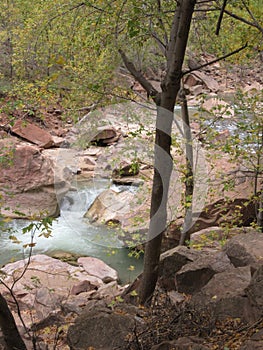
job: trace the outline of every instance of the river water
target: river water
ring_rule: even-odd
[[[142,269],[142,259],[128,256],[129,251],[117,237],[116,232],[112,229],[104,227],[92,225],[88,220],[83,218],[83,216],[98,194],[111,185],[108,180],[98,180],[82,183],[77,183],[77,187],[73,191],[69,191],[62,201],[61,208],[61,214],[59,218],[52,223],[52,234],[50,238],[39,237],[39,232],[35,232],[33,240],[36,244],[33,250],[33,254],[37,254],[42,253],[51,255],[58,251],[67,252],[85,256],[91,256],[99,258],[118,271],[120,279],[122,283],[128,283],[140,273]],[[21,243],[13,243],[9,237],[11,232],[0,232],[0,266],[12,261],[21,259],[27,256],[29,249],[22,246],[31,242],[31,232],[23,234],[22,229],[29,225],[29,221],[20,219],[12,221],[9,225],[12,232]],[[127,188],[121,188],[121,190],[135,190],[127,185]]]
[[[99,193],[111,185],[110,180],[97,179],[95,180],[82,183],[78,182],[75,183],[76,190],[68,192],[61,204],[61,216],[52,224],[52,236],[48,238],[39,237],[37,232],[33,238],[36,245],[33,250],[33,254],[42,253],[50,255],[58,251],[73,253],[80,255],[97,257],[101,259],[117,270],[121,281],[125,283],[130,281],[142,271],[142,259],[133,258],[128,256],[128,249],[123,246],[122,242],[118,240],[116,232],[105,227],[100,227],[92,225],[88,220],[82,217]],[[23,234],[21,229],[28,226],[29,222],[21,219],[12,221],[9,225],[13,233],[21,243],[15,245],[9,238],[10,233],[0,231],[0,266],[5,264],[13,260],[18,260],[28,255],[28,249],[23,248],[23,245],[30,242],[30,234]],[[213,126],[219,131],[227,129],[232,132],[234,127],[230,122],[230,120],[221,118],[218,124]],[[191,115],[196,113],[196,108],[190,108],[189,111]],[[131,187],[128,187],[124,190],[135,190]]]

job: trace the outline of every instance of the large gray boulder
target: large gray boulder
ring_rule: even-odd
[[[217,251],[204,254],[194,261],[187,264],[180,269],[176,274],[176,282],[177,290],[182,293],[192,294],[197,292],[202,289],[216,273],[219,273],[228,270],[233,266],[227,256],[224,252],[215,252]]]
[[[208,310],[219,319],[223,320],[229,317],[240,318],[245,321],[249,322],[256,319],[258,317],[252,311],[251,305],[246,295],[246,289],[249,285],[251,280],[251,270],[249,266],[245,267],[233,268],[227,271],[216,274],[210,280],[201,290],[201,291],[193,295],[190,304],[195,310]]]
[[[74,325],[70,326],[68,333],[68,342],[71,350],[77,350],[98,349],[102,350],[123,349],[127,348],[129,334],[133,332],[137,322],[143,323],[143,319],[137,316],[138,311],[137,308],[132,309],[127,305],[125,304],[114,310],[107,307],[98,306],[91,309],[90,308],[84,309],[82,313],[75,321]]]
[[[234,266],[238,267],[256,263],[263,260],[263,234],[256,231],[240,234],[235,236],[229,240],[228,240],[223,249],[230,259]]]
[[[246,230],[246,233],[235,232],[237,236],[231,237],[222,250],[215,250],[210,248],[206,248],[201,250],[190,249],[185,247],[177,247],[166,252],[162,255],[159,281],[160,285],[166,289],[176,289],[170,292],[177,293],[174,297],[170,295],[171,301],[176,305],[182,303],[180,296],[184,297],[185,294],[191,294],[191,299],[189,305],[190,309],[195,313],[200,314],[208,314],[215,319],[224,320],[228,318],[239,318],[246,323],[254,322],[261,318],[263,314],[263,299],[262,295],[263,285],[263,271],[262,254],[263,250],[261,244],[262,236],[259,232],[251,230]],[[218,229],[217,233],[221,233]]]
[[[263,315],[263,264],[260,264],[256,270],[257,271],[253,271],[253,275],[251,281],[249,285],[246,289],[245,291],[247,296],[254,311],[254,313],[258,315],[258,317],[262,317]]]
[[[176,289],[175,282],[175,276],[178,271],[185,265],[196,260],[202,254],[198,250],[190,249],[184,246],[178,246],[167,251],[161,254],[159,268],[159,282],[161,286],[167,290],[171,290]]]
[[[164,289],[169,290],[175,289],[182,293],[192,294],[200,290],[215,274],[227,270],[233,266],[225,253],[217,250],[211,250],[203,251],[185,247],[186,246],[179,246],[165,252],[161,255],[159,271],[159,283]]]

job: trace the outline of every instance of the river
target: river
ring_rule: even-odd
[[[77,254],[83,256],[91,256],[99,258],[118,271],[121,283],[128,283],[138,275],[142,269],[142,258],[138,259],[137,258],[128,256],[129,251],[117,237],[115,230],[104,227],[91,225],[88,220],[83,218],[85,212],[100,192],[112,185],[109,181],[103,179],[82,183],[78,183],[74,190],[67,193],[61,204],[61,215],[52,223],[52,234],[49,238],[39,237],[39,232],[35,232],[34,237],[35,246],[33,249],[33,254],[43,253],[51,256],[56,252],[67,252]],[[31,238],[31,232],[22,234],[22,229],[28,225],[30,221],[19,219],[8,223],[12,233],[0,231],[0,265],[26,257],[30,249],[22,246],[29,243]],[[13,233],[21,243],[13,243],[8,236]],[[121,190],[134,190],[127,186],[127,188]]]

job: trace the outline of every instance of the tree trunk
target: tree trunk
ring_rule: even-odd
[[[174,108],[177,95],[179,91],[182,74],[182,67],[193,13],[196,1],[192,0],[180,0],[177,4],[170,33],[170,39],[167,51],[167,68],[166,75],[162,83],[162,92],[160,96],[160,103],[157,109],[156,134],[155,143],[155,166],[152,190],[150,217],[150,224],[145,251],[143,273],[139,293],[140,302],[144,304],[151,300],[158,278],[158,270],[162,239],[163,233],[166,227],[167,213],[167,202],[170,178],[172,167],[172,161],[170,153],[171,139],[171,133]]]
[[[26,346],[18,331],[15,321],[11,312],[4,297],[3,297],[1,293],[0,294],[0,327],[2,330],[7,347],[7,349],[5,350],[27,350]]]
[[[172,170],[173,163],[170,154],[171,136],[171,132],[173,117],[173,113],[166,110],[158,106],[157,113],[155,147],[154,175],[152,188],[150,218],[151,217],[148,235],[145,249],[143,273],[139,292],[140,298],[140,302],[144,304],[150,299],[155,288],[158,276],[158,266],[161,248],[162,236],[166,226],[167,214],[167,202],[170,177]]]
[[[257,218],[257,224],[261,231],[262,233],[263,231],[263,190],[262,188],[259,194],[258,201]]]
[[[193,150],[192,135],[190,125],[190,121],[187,102],[185,92],[183,87],[180,92],[180,97],[182,101],[181,104],[181,110],[183,123],[184,135],[185,148],[186,158],[185,185],[185,216],[183,225],[179,244],[184,245],[186,241],[190,239],[189,231],[192,225],[193,219],[192,206],[194,187],[194,177],[193,166],[194,168],[193,159]]]

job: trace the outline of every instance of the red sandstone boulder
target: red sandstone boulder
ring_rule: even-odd
[[[26,121],[21,120],[17,120],[14,125],[11,129],[12,133],[13,133],[32,143],[44,148],[48,148],[52,146],[54,142],[50,133],[42,129],[37,126]]]
[[[99,127],[97,130],[96,135],[92,138],[91,142],[96,144],[98,145],[105,146],[110,145],[119,140],[120,134],[114,127],[109,126],[107,127]]]
[[[94,276],[101,279],[104,283],[107,283],[112,281],[116,281],[118,278],[117,272],[102,261],[101,260],[94,257],[83,257],[78,259],[78,264],[83,267],[83,268],[89,275]]]
[[[41,151],[38,147],[24,143],[20,143],[16,140],[12,138],[0,140],[0,150],[3,161],[0,165],[0,174],[1,172],[0,183],[1,193],[5,204],[2,208],[2,214],[13,218],[20,217],[22,212],[24,218],[33,215],[44,216],[42,215],[57,216],[59,213],[59,203],[62,197],[69,189],[71,174],[65,165],[62,169],[58,169],[56,163],[56,155],[51,156]]]

